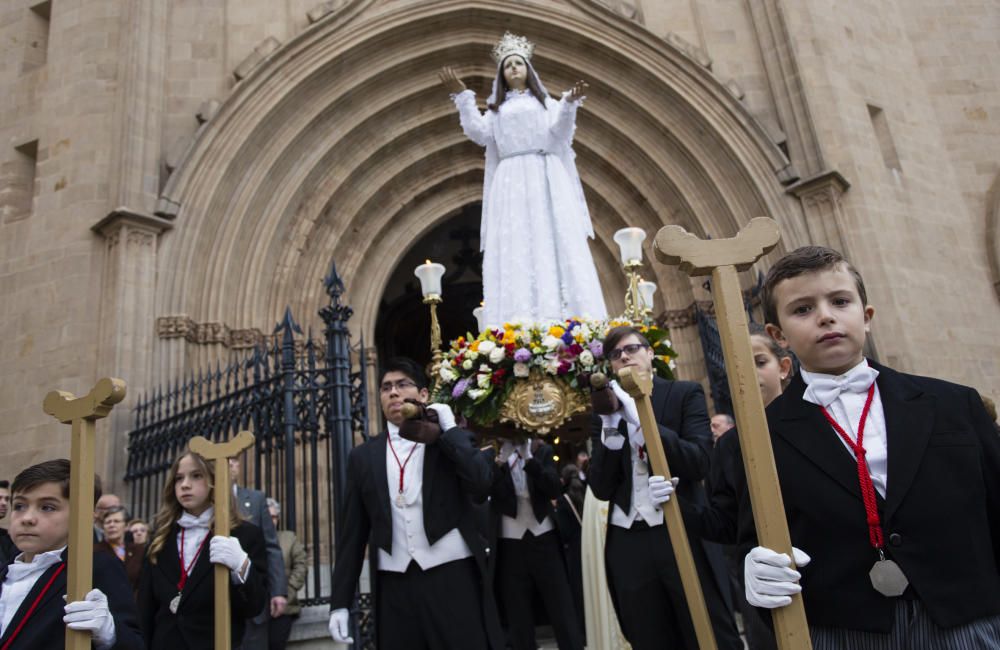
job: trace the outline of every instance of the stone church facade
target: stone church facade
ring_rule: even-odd
[[[679,224],[701,236],[726,237],[756,215],[777,219],[784,239],[761,269],[783,251],[812,242],[843,249],[865,276],[876,312],[873,349],[881,360],[904,371],[941,376],[1000,398],[1000,49],[1000,7],[990,2],[925,0],[831,3],[819,0],[343,0],[5,0],[0,7],[0,255],[0,472],[7,478],[29,463],[68,453],[68,432],[41,411],[42,398],[53,388],[84,394],[102,375],[125,378],[130,394],[102,427],[99,470],[120,488],[130,407],[142,392],[244,350],[269,333],[289,305],[304,325],[321,326],[316,311],[325,303],[321,280],[334,262],[345,280],[354,333],[373,341],[385,299],[434,242],[427,237],[481,199],[483,156],[461,133],[453,107],[437,82],[437,69],[451,64],[483,100],[495,70],[488,51],[506,29],[536,42],[535,66],[552,91],[585,78],[591,87],[579,117],[575,148],[596,231],[592,249],[611,310],[622,309],[624,283],[612,234],[623,226],[642,226],[650,236],[663,224]],[[681,377],[703,380],[706,370],[689,306],[710,297],[701,283],[652,261],[642,272],[660,285],[655,311],[671,323]]]

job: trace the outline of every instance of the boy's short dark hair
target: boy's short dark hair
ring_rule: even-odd
[[[841,253],[833,249],[821,246],[807,246],[798,248],[782,257],[769,270],[763,283],[762,294],[765,322],[780,326],[774,295],[775,290],[779,282],[805,274],[828,270],[843,263],[853,277],[863,306],[867,305],[867,295],[863,279],[860,274]]]
[[[602,344],[605,358],[609,355],[621,341],[630,335],[636,336],[643,345],[650,346],[649,342],[639,329],[632,326],[623,325],[611,328],[605,336]]]
[[[45,483],[56,483],[60,485],[62,495],[65,499],[70,499],[70,461],[66,459],[55,459],[33,465],[20,472],[15,478],[11,486],[12,497],[31,490]],[[95,489],[94,503],[96,504],[100,489]],[[98,480],[95,475],[95,488]]]
[[[399,372],[405,375],[416,384],[418,389],[423,389],[428,387],[428,378],[423,368],[412,359],[405,357],[395,357],[388,360],[384,365],[380,373],[379,380],[379,386],[389,372]]]
[[[10,483],[9,481],[4,479],[5,480],[0,480],[0,489],[9,489],[10,487]]]
[[[22,471],[15,477],[12,487],[12,496],[29,491],[45,483],[56,483],[60,485],[63,498],[69,498],[70,471],[70,461],[66,459],[56,459],[43,462],[29,467]]]

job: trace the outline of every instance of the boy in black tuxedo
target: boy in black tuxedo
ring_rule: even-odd
[[[611,384],[621,408],[615,414],[594,416],[589,481],[596,498],[611,501],[605,550],[608,585],[622,631],[635,650],[698,647],[672,546],[665,528],[661,506],[674,491],[674,485],[661,476],[651,475],[634,400],[615,383]],[[694,504],[706,504],[706,496],[701,481],[708,471],[711,445],[711,431],[702,387],[694,382],[668,381],[654,377],[651,401],[670,468],[675,475],[677,496]],[[734,622],[726,564],[718,546],[704,543],[689,532],[690,544],[719,649],[742,650],[743,646]],[[610,330],[604,340],[604,349],[615,374],[625,367],[652,374],[653,350],[637,329],[625,326]]]
[[[866,360],[862,351],[873,314],[860,274],[835,250],[805,246],[785,256],[771,268],[764,283],[763,298],[768,334],[798,357],[802,370],[766,411],[798,572],[787,556],[759,546],[745,556],[746,599],[756,607],[773,608],[789,604],[792,594],[802,591],[814,648],[1000,648],[1000,443],[974,390],[944,381],[904,374]],[[740,515],[741,537],[748,547],[756,543],[745,488]]]
[[[67,579],[66,553],[70,523],[69,495],[70,461],[62,459],[44,462],[28,468],[17,475],[12,486],[12,511],[11,534],[21,553],[0,571],[0,645],[7,650],[65,647],[65,627],[89,632],[96,650],[140,650],[144,647],[139,630],[131,588],[121,562],[104,554],[95,554],[93,561],[93,588],[82,601],[65,603]]]
[[[349,455],[344,520],[337,530],[336,559],[332,584],[330,631],[335,642],[351,643],[348,609],[352,604],[367,542],[371,544],[370,558],[377,561],[376,616],[379,647],[383,650],[435,650],[502,649],[503,643],[487,568],[488,546],[478,529],[473,500],[482,503],[489,494],[493,471],[488,456],[473,445],[473,433],[456,426],[452,412],[446,405],[432,404],[427,407],[437,415],[439,427],[425,420],[416,431],[401,413],[404,400],[426,403],[429,397],[426,375],[415,362],[403,358],[391,360],[384,369],[379,383],[381,407],[387,422],[387,432],[354,448]]]

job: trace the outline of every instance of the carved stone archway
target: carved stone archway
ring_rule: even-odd
[[[773,215],[788,233],[803,232],[801,212],[779,182],[788,160],[731,92],[698,61],[639,26],[586,0],[570,0],[559,8],[493,0],[416,1],[380,4],[369,0],[352,0],[277,50],[243,79],[200,133],[164,189],[165,203],[175,206],[175,227],[162,238],[155,315],[218,324],[222,328],[267,328],[289,304],[301,320],[312,318],[322,301],[321,279],[334,259],[348,284],[347,301],[355,308],[354,327],[368,338],[372,334],[379,301],[395,261],[440,220],[481,197],[483,151],[462,136],[455,111],[437,84],[436,73],[442,65],[454,65],[482,98],[494,71],[488,52],[505,29],[524,34],[537,43],[534,63],[550,89],[560,89],[583,77],[591,84],[589,100],[579,114],[575,148],[597,235],[592,250],[612,308],[620,307],[622,291],[612,233],[629,224],[654,232],[665,223],[678,223],[701,235],[728,236],[755,215]],[[157,365],[165,375],[204,361],[210,352],[174,338],[161,340]],[[657,264],[645,274],[656,277],[667,307],[683,307],[695,299],[689,280]]]

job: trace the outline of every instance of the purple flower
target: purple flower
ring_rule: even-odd
[[[457,399],[463,395],[469,387],[470,383],[470,378],[463,378],[458,381],[454,387],[452,391],[452,398]]]
[[[571,345],[574,341],[574,336],[571,330],[567,329],[564,333],[561,338],[566,345]]]
[[[530,351],[527,349],[522,347],[515,351],[513,357],[515,362],[526,363],[530,361],[532,356]]]
[[[591,352],[595,358],[599,358],[603,357],[603,345],[602,341],[593,340],[589,344],[589,348]]]

